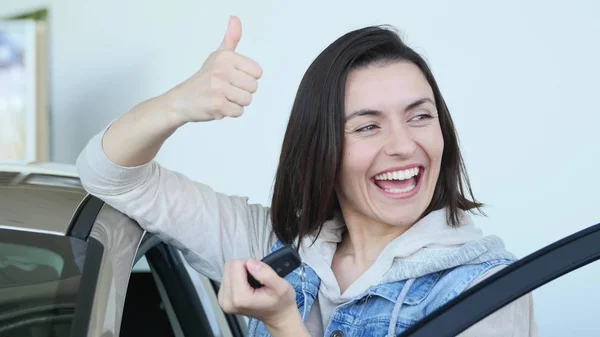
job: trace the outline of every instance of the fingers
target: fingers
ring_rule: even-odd
[[[297,312],[296,302],[294,289],[285,279],[281,278],[267,265],[261,262],[254,260],[237,260],[226,262],[224,269],[224,273],[221,287],[219,291],[219,303],[224,311],[228,313],[234,313],[254,317],[264,322],[271,321],[282,321],[275,316],[287,316],[291,312]],[[248,272],[265,286],[257,289],[252,288],[248,282]]]
[[[233,51],[222,51],[214,53],[216,66],[215,69],[219,70],[219,69],[228,71],[228,70],[232,69],[241,71],[251,76],[256,79],[259,79],[262,75],[262,69],[258,63],[251,59],[245,56],[240,54]]]
[[[216,78],[211,85],[213,93],[209,109],[215,119],[220,119],[224,117],[238,117],[242,115],[244,106],[248,106],[252,102],[252,97],[251,93],[236,87],[228,83],[224,80]]]
[[[236,87],[241,89],[250,93],[256,93],[258,86],[258,82],[256,78],[246,73],[239,70],[233,70],[228,77],[230,83]]]
[[[258,63],[246,56],[236,53],[234,59],[234,64],[235,68],[248,74],[256,79],[261,78],[263,73],[262,69]]]
[[[236,48],[241,38],[242,30],[241,23],[240,19],[236,16],[231,16],[229,20],[225,36],[218,49],[221,50],[227,50],[234,51]]]
[[[240,117],[245,106],[249,105],[252,100],[252,95],[258,88],[258,80],[262,75],[262,69],[259,64],[247,57],[239,54],[235,51],[241,38],[242,31],[240,18],[232,16],[229,20],[225,35],[218,49],[213,52],[203,63],[201,68],[192,76],[170,91],[168,101],[173,102],[171,109],[174,116],[173,120],[179,121],[183,124],[189,122],[204,122],[229,116]]]
[[[229,297],[231,286],[229,268],[230,270],[230,263],[225,263],[223,270],[223,276],[221,282],[220,288],[218,294],[218,300],[219,304],[222,308],[229,307],[231,302]]]
[[[262,69],[258,63],[247,57],[234,52],[241,38],[242,31],[240,18],[233,16],[230,18],[225,36],[215,54],[217,55],[217,63],[232,63],[235,68],[244,72],[252,76],[257,79],[262,76]]]
[[[279,296],[283,295],[287,291],[288,283],[282,278],[269,266],[262,262],[252,259],[251,259],[246,262],[246,266],[247,270],[251,273],[254,278],[261,283],[267,288],[272,290]]]
[[[232,262],[230,273],[231,280],[235,280],[235,285],[232,290],[231,295],[231,300],[233,307],[237,309],[241,309],[249,307],[251,303],[252,297],[252,289],[247,281],[247,276],[246,271],[245,264],[243,260],[237,260]]]
[[[250,105],[252,101],[252,93],[256,91],[258,84],[257,80],[249,75],[238,70],[230,70],[229,73],[225,73],[213,76],[210,85],[213,92],[212,109],[214,117],[218,119],[226,116],[233,117],[238,117],[242,115],[244,107]]]
[[[230,101],[227,99],[225,99],[218,109],[221,113],[222,115],[216,117],[225,117],[223,116],[232,117],[238,117],[242,115],[243,113],[243,107],[235,103]]]
[[[223,279],[218,297],[220,305],[225,312],[230,313],[237,312],[240,308],[244,308],[250,305],[252,297],[252,289],[247,282],[246,268],[244,260],[234,260],[225,263]]]
[[[229,21],[225,36],[221,44],[218,49],[220,51],[229,51],[234,52],[241,38],[242,31],[241,22],[239,18],[235,16],[232,16]],[[249,58],[239,54],[235,54],[236,68],[258,79],[262,76],[262,68],[256,62]]]
[[[244,90],[232,85],[227,85],[224,89],[224,93],[226,98],[231,102],[236,104],[240,106],[249,106],[252,100],[252,96],[250,92]]]

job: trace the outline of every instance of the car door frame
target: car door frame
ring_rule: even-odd
[[[600,259],[600,222],[543,248],[512,264],[461,294],[409,328],[396,337],[454,337],[499,309],[542,286],[564,275]]]
[[[206,309],[196,292],[195,287],[185,268],[184,263],[176,249],[162,242],[154,245],[144,254],[152,272],[159,278],[162,287],[175,317],[169,319],[176,319],[177,326],[185,336],[200,336],[215,337],[206,314]]]
[[[247,330],[247,322],[245,322],[243,318],[239,315],[228,313],[223,312],[226,321],[229,326],[232,337],[245,337]],[[211,287],[215,294],[218,294],[220,287],[220,283],[213,280],[210,280]],[[222,311],[221,307],[217,308]]]
[[[97,197],[87,194],[79,205],[72,218],[66,236],[73,237],[88,242],[88,246],[80,283],[80,288],[77,297],[76,307],[77,309],[73,318],[71,330],[71,335],[89,336],[90,318],[92,314],[94,305],[94,301],[96,294],[97,281],[104,252],[104,245],[94,238],[89,237],[94,224],[105,203]]]
[[[238,315],[225,314],[219,306],[211,301],[204,302],[198,293],[190,274],[193,270],[185,260],[181,251],[172,246],[165,243],[155,234],[145,232],[135,258],[134,264],[145,256],[151,271],[165,283],[161,278],[166,277],[170,279],[166,281],[165,288],[169,302],[182,297],[178,292],[182,291],[187,295],[186,299],[188,303],[171,303],[177,317],[177,312],[192,312],[201,319],[200,323],[195,320],[186,319],[181,327],[181,322],[177,322],[184,331],[186,330],[193,335],[198,335],[198,328],[204,331],[210,331],[210,323],[208,319],[208,310],[215,311],[216,316],[223,315],[223,322],[217,317],[218,328],[223,336],[245,337],[245,324]],[[218,285],[215,281],[207,279],[202,286],[205,291],[210,293],[216,299],[218,292]],[[177,289],[166,289],[172,287],[177,284]],[[188,324],[195,325],[188,328]]]
[[[115,336],[119,336],[125,296],[135,257],[141,243],[144,232],[136,222],[96,197],[88,194],[82,201],[72,217],[71,223],[66,235],[72,237],[87,241],[88,246],[80,283],[80,287],[76,301],[76,309],[71,328],[71,335],[78,336],[97,337],[109,332]],[[117,313],[107,312],[107,302],[112,302]]]

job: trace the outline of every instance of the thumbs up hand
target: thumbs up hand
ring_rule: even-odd
[[[225,36],[220,46],[219,45],[219,50],[226,50],[235,51],[236,47],[240,40],[242,31],[241,23],[238,17],[232,16],[229,21]]]
[[[165,94],[169,103],[168,112],[173,122],[180,125],[190,122],[209,121],[226,117],[238,117],[242,115],[244,107],[249,105],[252,100],[252,95],[258,88],[258,80],[262,75],[262,69],[259,64],[249,58],[238,53],[235,50],[241,38],[242,31],[240,19],[232,15],[229,21],[226,33],[221,44],[205,61],[200,70],[186,80],[169,91]]]

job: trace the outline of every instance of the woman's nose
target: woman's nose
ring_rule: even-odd
[[[385,146],[385,154],[392,156],[399,156],[405,158],[411,157],[414,153],[417,147],[417,145],[409,129],[404,126],[400,126],[389,129]]]

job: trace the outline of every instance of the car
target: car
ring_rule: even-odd
[[[85,193],[74,167],[66,165],[37,164],[33,165],[0,165],[0,336],[171,336],[244,336],[246,320],[242,317],[224,314],[219,308],[217,298],[218,285],[194,271],[183,258],[181,253],[147,233],[132,220],[95,197]]]
[[[73,166],[48,163],[0,165],[0,336],[30,337],[71,336],[103,337],[164,336],[246,336],[247,318],[224,313],[218,305],[217,296],[219,284],[199,274],[184,259],[182,253],[141,228],[136,222],[85,191]],[[452,300],[404,332],[401,337],[454,336],[516,299],[559,277],[600,259],[600,223],[567,237],[518,261]]]

